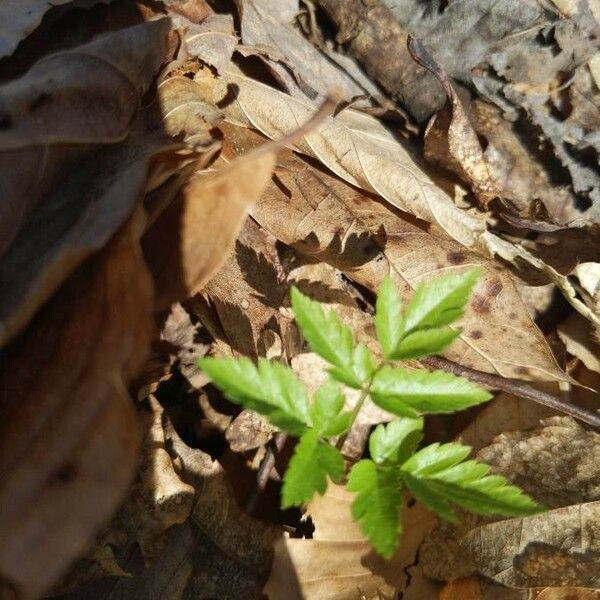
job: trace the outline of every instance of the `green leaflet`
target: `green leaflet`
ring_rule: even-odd
[[[391,353],[390,358],[396,360],[404,360],[420,358],[428,355],[440,353],[448,347],[460,334],[460,330],[454,330],[449,327],[416,330],[409,334],[400,341]]]
[[[393,420],[386,426],[381,424],[377,426],[370,436],[369,441],[369,448],[371,456],[376,463],[402,463],[407,460],[409,456],[413,454],[421,440],[423,436],[423,419],[402,418]]]
[[[404,323],[404,331],[407,335],[417,329],[430,328],[438,328],[456,321],[462,314],[474,286],[481,273],[481,268],[476,268],[463,273],[447,275],[437,278],[425,284],[419,284],[407,308]]]
[[[345,398],[338,384],[329,380],[318,389],[314,397],[313,403],[310,409],[310,415],[313,427],[318,434],[323,437],[332,437],[340,435],[346,432],[350,424],[351,412],[342,412],[345,402]]]
[[[347,486],[347,490],[358,493],[352,504],[352,516],[361,526],[362,531],[381,555],[388,559],[392,557],[397,546],[402,529],[401,509],[403,505],[403,498],[401,492],[401,480],[397,469],[386,467],[378,467],[372,460],[362,460],[355,464],[350,473]]]
[[[225,394],[232,401],[268,417],[275,426],[294,435],[300,435],[305,431],[309,421],[308,399],[304,387],[292,370],[282,364],[259,359],[258,367],[247,358],[236,359],[228,358],[202,358],[199,362],[200,367]]]
[[[385,366],[375,374],[371,387],[371,395],[374,402],[382,408],[400,416],[416,417],[421,414],[450,413],[464,409],[490,400],[492,395],[468,380],[442,371],[428,372],[424,370],[411,371],[403,368],[396,368]]]
[[[284,477],[281,502],[284,508],[309,502],[315,493],[324,494],[329,479],[340,482],[345,472],[345,462],[341,454],[328,440],[346,434],[368,394],[376,404],[400,417],[385,425],[377,425],[368,440],[371,459],[359,461],[349,472],[348,489],[357,494],[352,506],[352,515],[375,548],[383,557],[390,558],[396,550],[402,529],[402,488],[408,488],[417,499],[448,520],[457,521],[453,507],[458,506],[483,515],[521,516],[538,512],[542,508],[503,477],[491,475],[489,466],[468,459],[470,448],[459,444],[433,444],[417,451],[423,436],[423,414],[454,412],[488,401],[491,395],[470,381],[442,371],[409,370],[390,365],[386,361],[412,359],[443,351],[459,334],[448,326],[461,315],[479,273],[478,268],[462,273],[441,277],[419,286],[403,314],[402,304],[392,279],[386,278],[382,284],[376,306],[375,329],[386,360],[379,362],[365,345],[355,343],[352,332],[335,313],[329,312],[294,288],[291,293],[293,310],[299,326],[312,349],[329,362],[331,379],[319,388],[309,404],[305,388],[293,372],[282,364],[260,359],[256,365],[248,359],[206,358],[200,360],[200,366],[231,401],[267,416],[274,425],[300,438]],[[360,402],[350,411],[344,411],[345,395],[338,382],[361,391]]]
[[[295,449],[294,453],[284,477],[282,492],[282,508],[304,504],[310,501],[315,493],[323,494],[327,487],[327,479],[328,475],[335,483],[343,478],[345,466],[343,457],[337,449],[325,442],[319,439],[318,433],[314,430],[309,430],[301,438]]]
[[[482,515],[522,516],[539,512],[543,509],[517,487],[510,484],[504,477],[489,474],[490,466],[471,460],[465,460],[471,449],[459,444],[433,444],[416,453],[402,465],[401,471],[404,482],[417,498],[443,517],[451,521],[456,521],[456,517],[450,507],[451,503]]]
[[[295,319],[312,350],[318,354],[336,368],[331,371],[333,376],[352,387],[360,387],[360,381],[354,373],[353,366],[354,339],[351,329],[344,324],[334,311],[325,312],[321,304],[312,300],[293,287],[291,291],[291,300]]]
[[[375,327],[377,336],[382,348],[385,357],[390,358],[402,338],[402,304],[394,283],[390,277],[386,277],[381,284],[377,298],[376,305]]]

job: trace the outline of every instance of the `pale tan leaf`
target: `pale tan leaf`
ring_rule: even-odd
[[[434,518],[419,503],[404,510],[406,529],[397,552],[389,561],[382,560],[363,536],[358,526],[351,519],[350,506],[354,496],[341,487],[330,483],[325,496],[318,496],[310,504],[307,511],[315,525],[314,539],[298,539],[282,538],[276,542],[273,566],[264,591],[270,600],[278,600],[285,598],[291,600],[356,600],[361,597],[370,600],[392,597],[407,586],[405,568],[414,563],[418,546],[431,527]]]
[[[4,173],[0,183],[0,254],[6,251],[26,218],[35,207],[73,166],[101,144],[121,142],[128,134],[131,120],[165,55],[169,21],[162,19],[103,35],[88,44],[42,58],[22,77],[0,86],[0,170]]]
[[[103,526],[125,493],[137,461],[138,434],[133,406],[125,386],[145,358],[152,330],[152,292],[150,279],[142,258],[138,241],[142,225],[138,214],[124,227],[101,253],[84,263],[38,314],[21,337],[2,351],[0,375],[0,401],[2,413],[0,443],[0,502],[3,507],[0,516],[0,573],[22,597],[38,597],[52,585],[76,557],[88,546],[97,530]]]

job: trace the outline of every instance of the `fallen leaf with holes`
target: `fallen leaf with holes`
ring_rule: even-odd
[[[302,253],[326,262],[343,271],[349,278],[375,292],[386,275],[392,275],[401,294],[408,296],[419,282],[440,273],[476,265],[483,267],[484,275],[461,323],[463,333],[445,355],[464,365],[514,378],[547,380],[567,378],[558,367],[542,334],[535,326],[515,288],[513,278],[507,270],[462,248],[459,244],[391,210],[373,197],[356,190],[340,180],[311,166],[288,151],[280,156],[275,180],[252,209],[252,217],[284,243],[291,245]],[[260,142],[260,136],[244,129],[223,125],[228,141],[223,152],[242,151]],[[500,335],[510,335],[511,345],[499,346],[496,341]]]
[[[461,525],[439,524],[421,548],[421,560],[425,573],[430,577],[443,580],[465,577],[477,572],[501,584],[512,587],[543,587],[548,586],[597,587],[600,580],[600,564],[597,559],[598,547],[596,531],[600,517],[600,488],[598,484],[598,464],[599,434],[585,429],[569,417],[553,417],[544,421],[538,429],[501,434],[488,446],[477,453],[477,458],[491,465],[493,470],[504,475],[551,510],[531,517],[490,522],[470,514],[463,517]]]
[[[307,508],[307,515],[312,519],[315,529],[312,539],[294,539],[283,537],[275,543],[275,555],[271,575],[263,591],[270,600],[285,598],[292,600],[356,600],[357,596],[370,600],[391,596],[405,588],[407,582],[405,568],[414,563],[419,544],[433,524],[433,516],[418,503],[404,511],[406,529],[397,552],[389,561],[382,560],[374,551],[350,515],[350,506],[354,496],[342,487],[330,483],[324,496],[316,496]]]
[[[132,402],[125,387],[146,356],[152,331],[152,292],[150,279],[142,259],[138,241],[142,226],[139,214],[125,225],[102,252],[85,262],[37,315],[20,337],[2,351],[0,376],[2,427],[0,455],[0,498],[3,508],[0,520],[0,573],[22,597],[40,596],[87,546],[123,497],[132,478],[137,459],[138,434]]]

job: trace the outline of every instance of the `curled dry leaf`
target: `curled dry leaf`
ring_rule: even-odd
[[[123,141],[129,132],[130,121],[140,104],[142,94],[147,90],[165,56],[169,20],[162,19],[104,35],[86,45],[47,56],[36,63],[26,75],[0,87],[0,170],[4,173],[0,185],[0,255],[8,248],[27,216],[48,192],[57,187],[62,176],[100,144],[110,144]]]
[[[229,485],[226,474],[221,465],[199,450],[186,447],[168,422],[165,433],[171,457],[181,479],[196,490],[190,518],[184,524],[171,526],[165,533],[163,551],[151,565],[146,566],[140,554],[132,546],[117,556],[131,577],[103,580],[82,587],[68,598],[72,600],[146,600],[159,597],[168,600],[183,600],[191,598],[220,598],[245,599],[258,597],[271,565],[273,553],[272,545],[279,533],[277,527],[253,519],[240,509]]]
[[[303,136],[320,122],[330,110],[333,100],[327,100],[316,113],[309,115],[282,139],[266,143],[209,174],[204,174],[190,179],[178,198],[144,236],[144,250],[155,279],[157,291],[156,303],[159,310],[166,309],[173,301],[191,296],[200,291],[224,263],[243,225],[250,207],[260,196],[269,182],[276,162],[277,153],[286,145]],[[164,240],[170,240],[165,247]]]
[[[374,552],[357,524],[351,520],[350,506],[355,496],[342,487],[330,483],[324,496],[316,496],[306,509],[316,528],[312,539],[291,539],[283,536],[275,543],[275,557],[270,577],[263,591],[270,600],[285,598],[291,600],[354,600],[358,597],[370,600],[393,596],[399,591],[403,591],[407,583],[406,567],[414,563],[419,544],[431,527],[434,518],[419,503],[405,510],[405,520],[407,527],[397,552],[389,561],[385,561]]]
[[[242,227],[250,206],[260,195],[270,180],[276,157],[276,149],[268,150],[261,148],[221,168],[214,175],[193,177],[185,186],[176,200],[146,234],[144,240],[144,250],[153,273],[157,288],[157,309],[166,309],[173,301],[191,296],[201,290],[227,259],[228,251],[233,245]]]
[[[459,97],[446,73],[434,60],[420,41],[409,36],[408,41],[408,48],[411,55],[418,63],[435,75],[445,92],[447,100],[443,108],[429,120],[424,136],[424,156],[428,161],[438,164],[455,173],[470,185],[481,204],[485,205],[499,194],[498,187],[492,179],[486,165],[480,143]]]
[[[342,179],[367,191],[376,193],[397,208],[435,225],[464,246],[491,256],[497,255],[518,266],[521,261],[538,269],[553,280],[570,303],[583,315],[594,323],[600,324],[600,317],[577,297],[576,290],[567,278],[520,246],[509,242],[488,231],[484,222],[460,209],[418,166],[407,149],[376,119],[352,110],[344,110],[334,118],[329,118],[293,145],[295,149],[317,159]],[[196,74],[200,97],[216,104],[234,95],[234,98],[224,109],[227,120],[234,124],[255,128],[271,138],[279,138],[293,131],[314,113],[312,106],[243,75],[231,65],[218,78],[205,69]]]
[[[38,597],[52,585],[68,566],[87,546],[123,497],[136,465],[138,439],[135,415],[125,385],[146,356],[152,331],[152,292],[150,278],[143,261],[138,241],[141,230],[140,215],[136,213],[101,253],[85,262],[36,316],[22,336],[2,351],[0,375],[1,432],[0,439],[0,502],[3,507],[0,517],[0,573],[20,597]]]
[[[586,321],[578,315],[573,314],[564,322],[559,325],[557,329],[558,335],[565,345],[568,353],[580,359],[587,368],[600,373],[600,342],[595,338],[593,330],[591,331]]]
[[[421,557],[426,574],[437,579],[453,579],[477,572],[502,584],[513,587],[574,586],[597,587],[600,580],[600,564],[598,560],[598,526],[600,510],[598,479],[598,462],[599,434],[586,430],[569,417],[553,417],[542,422],[541,427],[530,432],[519,431],[500,435],[491,445],[478,452],[478,458],[491,465],[496,472],[503,474],[552,510],[528,518],[486,522],[473,515],[465,515],[462,525],[440,524],[423,545]]]
[[[158,557],[164,546],[163,533],[174,525],[183,523],[190,517],[195,494],[194,487],[184,482],[176,471],[171,457],[167,451],[163,423],[165,418],[163,409],[154,396],[149,396],[148,401],[150,410],[142,414],[146,430],[141,452],[142,458],[140,468],[129,499],[121,509],[117,518],[118,523],[127,533],[130,539],[136,541],[144,558],[148,563]]]
[[[480,265],[485,272],[460,324],[464,333],[447,351],[447,357],[467,366],[513,378],[546,380],[569,379],[558,367],[542,334],[533,323],[508,271],[496,264],[464,249],[457,243],[392,211],[372,196],[365,194],[330,175],[313,167],[289,152],[280,156],[274,180],[252,210],[252,216],[277,238],[301,252],[327,262],[343,271],[349,278],[375,292],[385,276],[391,275],[402,295],[408,297],[419,282],[440,273]],[[228,141],[224,153],[232,153],[234,146],[240,150],[261,142],[259,136],[243,129],[223,125]],[[499,336],[508,336],[510,344],[498,345]]]

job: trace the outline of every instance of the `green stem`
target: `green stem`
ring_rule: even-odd
[[[381,362],[373,372],[362,389],[359,397],[352,411],[349,426],[347,432],[339,438],[336,447],[339,451],[342,448],[352,427],[366,400],[370,393],[371,386],[375,376],[384,365],[386,362]]]

